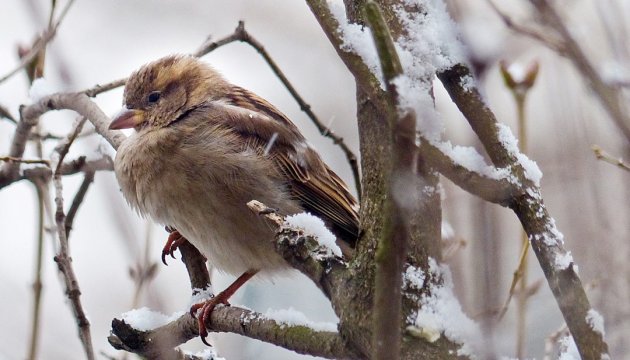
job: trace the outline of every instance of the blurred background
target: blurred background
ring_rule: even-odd
[[[447,0],[479,75],[479,85],[498,118],[517,132],[515,103],[498,70],[499,60],[525,67],[535,60],[541,65],[537,80],[527,97],[526,110],[529,155],[543,170],[542,190],[545,202],[575,259],[592,304],[606,319],[606,335],[613,357],[621,358],[630,351],[630,345],[625,339],[630,332],[629,199],[630,173],[596,159],[590,146],[597,144],[612,154],[630,159],[627,143],[571,63],[539,43],[508,30],[485,0]],[[316,114],[358,152],[353,80],[337,57],[304,1],[252,0],[195,1],[81,0],[73,5],[47,50],[45,77],[54,91],[77,91],[124,77],[141,65],[167,54],[192,52],[210,36],[216,39],[231,33],[240,21],[265,47]],[[158,261],[167,235],[163,229],[136,216],[123,201],[113,173],[99,171],[76,218],[70,240],[72,260],[81,286],[83,305],[89,317],[95,350],[99,357],[123,357],[107,343],[111,319],[130,309],[145,306],[166,314],[187,310],[190,299],[189,282],[182,262],[170,259],[169,266],[158,265],[155,278],[139,292],[129,270]],[[453,271],[456,293],[469,316],[483,324],[489,353],[516,357],[517,337],[522,339],[526,358],[543,358],[546,339],[563,326],[563,319],[531,251],[529,257],[528,284],[534,284],[525,312],[526,335],[517,333],[515,300],[500,323],[491,319],[505,301],[520,254],[520,227],[512,211],[473,198],[444,179],[444,215],[448,252],[446,260]],[[24,180],[0,190],[0,343],[0,359],[21,359],[27,356],[32,314],[32,285],[35,272],[38,202],[34,186]],[[630,33],[624,19],[630,14],[629,1],[563,0],[554,2],[596,68],[607,76],[630,79]],[[263,60],[247,44],[233,43],[203,57],[231,81],[255,92],[277,106],[293,120],[326,161],[349,185],[354,182],[342,151],[320,135]],[[76,328],[53,257],[56,239],[49,234],[45,239],[39,359],[80,359],[84,357]],[[293,307],[315,322],[336,322],[336,318],[322,294],[305,278],[297,274],[279,280],[252,282],[232,301],[262,312]],[[18,65],[17,46],[28,46],[47,25],[51,0],[3,0],[0,4],[0,77]],[[235,335],[213,334],[210,340],[227,359],[298,359],[304,356]],[[472,132],[439,84],[435,85],[437,108],[446,125],[444,137],[458,144],[479,147]],[[29,81],[23,72],[0,84],[0,104],[17,117],[20,104],[29,104]],[[83,155],[93,159],[114,151],[96,135],[82,138],[73,146],[67,160]],[[496,5],[519,22],[536,28],[537,22],[527,1],[496,0]],[[48,113],[40,119],[44,131],[65,136],[77,116],[70,112]],[[121,107],[122,89],[116,89],[94,99],[109,116]],[[7,154],[15,125],[0,119],[0,156]],[[65,204],[70,202],[83,178],[79,175],[63,177]],[[220,290],[234,279],[216,274],[213,284]],[[204,348],[196,338],[183,347],[193,352]],[[49,158],[56,141],[46,142],[43,154]],[[34,149],[29,147],[26,156],[35,157]]]

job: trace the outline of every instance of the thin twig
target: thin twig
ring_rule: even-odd
[[[85,198],[85,196],[90,186],[94,180],[95,170],[86,170],[85,173],[84,178],[73,199],[71,206],[68,211],[66,217],[65,221],[66,235],[69,238],[71,230],[73,229],[73,225],[74,219],[79,208]]]
[[[151,261],[152,227],[152,223],[149,221],[145,221],[145,232],[144,247],[142,252],[137,259],[135,266],[130,267],[130,275],[135,285],[134,294],[132,299],[131,308],[134,309],[138,307],[140,303],[141,296],[144,290],[155,276],[157,272],[158,266],[157,262]]]
[[[91,88],[81,91],[83,93],[90,97],[94,97],[99,94],[105,92],[115,89],[126,84],[127,78],[122,78],[124,79],[119,79],[102,85],[98,85],[98,84]]]
[[[558,36],[560,40],[551,40],[546,31],[544,35],[537,31],[526,28],[515,23],[490,0],[486,0],[508,27],[522,34],[538,41],[560,55],[569,59],[586,80],[591,89],[597,96],[601,104],[624,135],[626,139],[630,140],[630,120],[621,100],[620,84],[606,82],[595,68],[582,48],[572,35],[553,5],[546,0],[528,0],[536,9],[541,17],[546,23]]]
[[[615,165],[620,168],[626,171],[630,171],[630,165],[626,164],[622,158],[616,158],[611,155],[605,151],[598,145],[592,145],[592,149],[597,159]]]
[[[591,62],[582,48],[572,35],[553,5],[546,0],[530,0],[541,16],[548,24],[552,28],[560,35],[565,43],[567,56],[582,75],[587,81],[590,87],[599,99],[601,104],[622,132],[628,141],[630,141],[630,118],[624,108],[621,98],[620,89],[609,86],[604,80]]]
[[[499,312],[498,316],[498,320],[502,319],[506,313],[509,307],[509,305],[513,297],[516,292],[516,286],[519,280],[522,276],[520,272],[525,271],[520,265],[524,262],[524,258],[527,254],[529,247],[529,241],[527,246],[521,246],[521,253],[519,257],[519,265],[515,271],[514,271],[511,284],[508,292],[508,296],[503,306]]]
[[[40,179],[34,179],[33,183],[37,191],[38,211],[38,221],[37,248],[35,256],[35,267],[34,278],[32,286],[33,294],[33,303],[31,328],[28,352],[28,359],[33,359],[37,358],[38,343],[40,330],[41,296],[43,284],[42,283],[43,253],[44,251],[43,242],[44,242],[45,212],[44,200],[48,195],[47,182]]]
[[[0,118],[4,118],[13,123],[13,124],[17,124],[17,121],[9,111],[4,106],[0,105]]]
[[[28,164],[42,164],[47,166],[50,167],[50,161],[45,159],[26,159],[9,156],[3,156],[5,157],[0,157],[0,161],[9,162],[21,163]]]
[[[62,10],[56,22],[50,26],[48,28],[35,43],[31,49],[21,58],[20,64],[12,70],[0,78],[0,84],[14,75],[30,63],[39,53],[55,36],[59,27],[75,0],[69,0],[66,5]]]
[[[564,44],[560,39],[552,39],[549,34],[523,25],[516,22],[495,4],[493,0],[487,0],[487,2],[493,10],[499,17],[507,27],[515,32],[531,38],[542,43],[559,54],[563,56],[566,52]]]
[[[90,324],[82,305],[80,296],[81,294],[78,281],[73,269],[72,262],[69,252],[69,246],[66,231],[65,214],[63,208],[63,190],[62,179],[60,171],[62,167],[63,161],[72,143],[81,130],[87,119],[82,116],[77,122],[76,126],[66,139],[55,149],[59,154],[59,159],[53,175],[53,182],[56,192],[55,200],[56,208],[55,216],[57,232],[59,239],[59,252],[54,259],[64,279],[67,295],[77,322],[79,333],[79,337],[83,345],[87,358],[91,360],[95,358],[91,337]]]
[[[84,155],[74,160],[62,163],[59,173],[63,176],[72,175],[83,172],[85,173],[91,171],[113,171],[113,159],[106,155],[99,159],[87,161]],[[24,180],[33,180],[39,178],[49,179],[52,177],[53,173],[51,169],[47,167],[33,167],[35,168],[24,169],[22,175],[15,181]]]

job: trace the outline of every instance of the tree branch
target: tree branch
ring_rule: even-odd
[[[17,125],[8,156],[18,158],[22,156],[30,133],[33,127],[37,124],[39,117],[48,111],[66,109],[72,110],[89,119],[94,126],[97,133],[103,137],[116,149],[127,136],[117,131],[112,131],[108,129],[110,120],[96,104],[90,100],[88,96],[82,93],[58,93],[43,98],[36,103],[31,105],[22,107],[20,112],[21,118]],[[5,163],[0,172],[0,188],[5,186],[19,179],[19,163],[11,162]]]
[[[492,178],[473,170],[469,170],[452,159],[429,141],[421,137],[419,148],[421,155],[420,161],[424,160],[428,165],[436,170],[455,184],[464,190],[487,201],[504,206],[508,206],[514,197],[522,195],[524,190],[511,182],[505,178],[499,179]]]
[[[374,292],[374,308],[372,343],[375,359],[400,359],[400,350],[402,319],[402,274],[406,256],[407,244],[410,239],[410,227],[403,214],[405,210],[401,205],[397,193],[401,184],[396,180],[415,176],[416,171],[415,120],[415,113],[408,109],[398,109],[398,92],[394,81],[403,71],[391,34],[378,4],[369,0],[364,9],[366,19],[372,31],[390,101],[390,108],[388,122],[391,130],[392,154],[390,154],[392,161],[391,173],[382,175],[388,178],[388,196],[383,208],[383,215],[385,216],[384,229],[380,237],[374,260],[376,266]],[[404,111],[403,115],[398,115],[398,111]]]
[[[358,87],[364,91],[371,97],[376,97],[383,94],[380,86],[380,82],[364,62],[361,57],[352,51],[346,50],[340,29],[340,24],[330,10],[326,0],[305,0],[313,14],[336,51],[338,55],[348,69],[353,75]]]
[[[66,232],[65,219],[66,219],[63,207],[63,189],[60,171],[63,161],[72,143],[80,131],[87,118],[81,118],[67,139],[67,141],[62,141],[56,149],[59,153],[59,160],[53,175],[53,182],[56,192],[55,200],[56,208],[55,218],[56,222],[56,227],[59,240],[59,252],[54,258],[63,277],[67,295],[77,322],[79,333],[79,337],[83,345],[86,356],[90,360],[95,358],[91,339],[90,324],[84,311],[80,297],[81,293],[76,276],[73,269],[72,262],[69,252],[68,240]]]
[[[113,171],[113,160],[107,155],[99,159],[87,161],[85,156],[82,156],[74,160],[62,163],[58,173],[64,176],[69,175],[73,175],[81,172],[85,173],[93,171]],[[39,178],[48,179],[52,177],[53,173],[51,169],[47,167],[35,167],[33,168],[25,169],[22,175],[16,180],[30,180],[32,181]]]
[[[34,58],[38,55],[55,36],[59,27],[75,0],[69,0],[66,5],[62,10],[57,21],[53,24],[52,22],[41,36],[37,40],[32,48],[23,56],[21,56],[21,60],[19,65],[0,78],[0,83],[5,81],[17,73],[26,66],[31,63]]]
[[[91,88],[80,91],[89,97],[94,97],[101,93],[109,91],[124,85],[126,84],[127,78],[122,78],[124,79],[119,79],[102,85],[98,85],[98,84]]]
[[[507,205],[515,212],[528,236],[533,249],[566,322],[573,335],[582,359],[600,359],[603,354],[608,354],[608,347],[600,333],[595,331],[586,321],[586,316],[591,307],[579,277],[575,271],[572,260],[563,245],[563,236],[556,228],[554,220],[549,215],[541,197],[539,186],[525,176],[525,170],[517,158],[518,154],[510,150],[499,136],[499,124],[494,115],[485,103],[475,87],[464,86],[471,75],[467,67],[461,64],[437,74],[452,99],[466,118],[486,149],[495,166],[509,169],[520,182],[524,192],[510,200]]]
[[[89,170],[85,172],[84,178],[73,199],[71,206],[68,211],[66,217],[65,221],[66,235],[68,238],[73,226],[74,219],[78,210],[84,199],[90,186],[94,180],[95,171]]]
[[[335,285],[345,270],[347,265],[344,261],[338,258],[330,256],[318,256],[326,251],[312,235],[304,234],[304,230],[288,227],[285,223],[283,217],[277,214],[274,210],[255,200],[251,200],[247,205],[256,214],[262,215],[277,233],[274,243],[277,252],[293,267],[304,274],[317,285],[330,300],[335,286]]]
[[[355,354],[349,353],[337,332],[316,331],[306,326],[282,324],[259,313],[237,307],[218,306],[213,312],[206,326],[209,330],[217,332],[230,332],[277,345],[301,354],[308,354],[328,358],[354,358]],[[140,331],[134,329],[123,321],[115,318],[112,322],[112,334],[107,338],[111,345],[118,349],[132,352],[147,358],[172,359],[179,359],[175,347],[198,336],[197,320],[187,313],[174,321],[150,331]]]
[[[582,48],[571,34],[558,13],[553,6],[546,0],[529,0],[534,6],[544,21],[561,36],[564,42],[567,57],[571,60],[576,68],[582,75],[586,79],[589,86],[597,96],[606,111],[624,135],[627,141],[630,141],[630,118],[624,108],[619,89],[609,85],[604,81],[586,55]]]

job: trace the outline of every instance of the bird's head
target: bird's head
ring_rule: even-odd
[[[168,126],[207,101],[217,99],[226,93],[229,84],[211,67],[195,57],[183,55],[172,55],[160,59],[143,66],[131,75],[126,84],[124,92],[124,108],[113,120],[109,127],[111,129],[119,129],[134,128],[138,130],[145,128],[160,128]]]

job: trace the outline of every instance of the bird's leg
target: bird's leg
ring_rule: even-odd
[[[194,317],[197,310],[201,309],[197,321],[198,319],[199,334],[204,344],[211,346],[206,340],[208,333],[205,324],[209,318],[215,306],[219,304],[230,305],[228,301],[235,292],[258,272],[258,270],[248,270],[239,277],[230,285],[224,290],[207,301],[193,305],[190,310],[190,314]]]
[[[168,237],[167,241],[162,251],[162,262],[167,266],[166,257],[168,255],[175,259],[174,253],[177,248],[183,243],[187,240],[175,229],[168,226],[164,229],[170,233]]]

